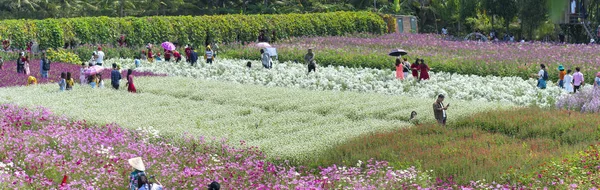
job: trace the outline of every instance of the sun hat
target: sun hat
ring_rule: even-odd
[[[141,158],[142,157],[134,157],[136,158],[132,158],[128,160],[128,163],[135,169],[141,171],[145,171],[145,167]]]
[[[563,65],[561,65],[563,64],[559,65],[558,69],[559,71],[563,71],[564,69]]]

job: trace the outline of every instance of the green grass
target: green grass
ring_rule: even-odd
[[[360,160],[364,161],[372,158],[389,161],[393,167],[403,167],[416,165],[426,170],[432,170],[437,177],[447,178],[451,176],[459,183],[467,183],[471,180],[484,179],[491,181],[502,181],[501,176],[511,168],[519,168],[523,171],[534,170],[536,166],[550,160],[573,153],[591,144],[597,142],[600,119],[597,115],[577,113],[557,110],[547,110],[536,108],[523,108],[525,109],[492,111],[481,113],[450,123],[446,128],[432,124],[421,125],[416,127],[388,132],[375,133],[352,139],[327,151],[319,157],[301,164],[317,167],[321,165],[338,164],[354,165]]]

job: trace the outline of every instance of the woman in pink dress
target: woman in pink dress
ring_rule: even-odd
[[[136,93],[136,89],[134,84],[133,82],[132,69],[128,69],[127,77],[128,83],[127,81],[128,90],[129,92]]]
[[[396,61],[395,65],[396,67],[396,78],[402,80],[404,79],[403,65],[401,60],[399,59],[401,58],[397,58]]]
[[[420,80],[428,80],[429,78],[428,70],[429,72],[430,70],[430,69],[427,64],[426,65],[423,59],[420,59],[419,69],[420,71]]]

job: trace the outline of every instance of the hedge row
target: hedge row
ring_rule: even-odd
[[[121,34],[125,34],[129,45],[139,46],[148,43],[159,43],[165,41],[177,42],[181,44],[188,44],[203,45],[207,40],[226,43],[236,41],[247,42],[256,40],[260,30],[276,31],[276,38],[281,39],[302,36],[335,36],[344,34],[366,32],[380,34],[387,32],[387,26],[381,16],[370,12],[335,12],[331,13],[301,14],[271,15],[234,15],[200,16],[196,17],[188,16],[161,16],[136,18],[132,17],[119,18],[99,17],[92,17],[61,19],[29,20],[6,20],[0,21],[0,39],[10,39],[13,47],[23,48],[29,40],[36,39],[42,49],[62,47],[65,43],[80,44],[116,44],[117,39]]]

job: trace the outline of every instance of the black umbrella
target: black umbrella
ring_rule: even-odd
[[[396,50],[392,50],[389,54],[390,56],[394,56],[396,57],[405,55],[409,54],[404,50],[400,49],[394,49]]]

